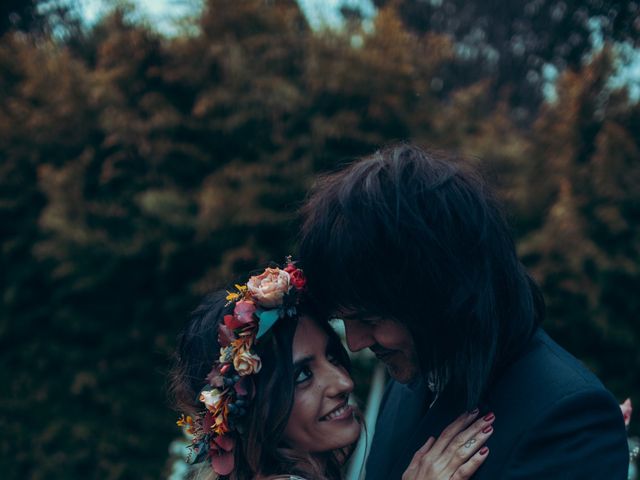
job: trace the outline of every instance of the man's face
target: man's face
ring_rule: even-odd
[[[375,354],[378,359],[386,364],[389,374],[400,383],[409,383],[419,374],[419,364],[413,339],[408,329],[398,321],[372,316],[363,316],[353,311],[343,311],[335,316],[343,320],[346,333],[347,344],[350,350],[354,352],[368,348]]]

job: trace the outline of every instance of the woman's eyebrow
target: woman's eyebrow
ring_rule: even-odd
[[[311,355],[299,359],[295,361],[294,362],[293,364],[294,368],[309,363],[315,359],[315,355]]]

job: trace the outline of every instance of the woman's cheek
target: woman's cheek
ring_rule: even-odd
[[[300,399],[300,409],[304,417],[304,422],[315,429],[317,422],[319,415],[321,415],[321,401],[320,392],[311,386],[303,392]]]

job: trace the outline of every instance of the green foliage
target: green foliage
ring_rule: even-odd
[[[176,334],[203,292],[233,282],[239,274],[294,251],[296,210],[316,175],[390,142],[405,139],[462,152],[491,174],[516,223],[521,254],[543,286],[549,303],[548,328],[567,348],[588,363],[619,398],[629,395],[640,402],[637,316],[640,258],[638,239],[640,161],[640,107],[607,86],[613,53],[606,50],[581,70],[562,74],[557,105],[544,105],[531,132],[515,126],[510,102],[490,96],[491,79],[459,83],[444,99],[433,82],[455,62],[451,40],[437,33],[408,33],[391,7],[380,10],[374,30],[312,33],[294,2],[209,0],[196,35],[167,41],[116,12],[87,34],[80,49],[9,33],[0,42],[0,381],[4,388],[0,397],[0,470],[6,479],[48,478],[153,479],[162,477],[169,441],[178,434],[166,392],[166,375]]]

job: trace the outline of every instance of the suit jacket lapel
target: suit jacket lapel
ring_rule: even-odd
[[[426,407],[430,393],[422,383],[411,387],[392,381],[387,389],[380,414],[376,424],[371,450],[367,461],[366,480],[385,480],[389,478],[389,473],[396,460],[403,452],[406,447],[406,440],[412,433],[416,424],[421,418]]]
[[[462,413],[459,409],[458,403],[454,401],[449,394],[445,391],[425,414],[405,439],[399,439],[400,443],[404,448],[400,451],[392,461],[392,465],[388,479],[400,479],[411,461],[415,453],[426,441],[431,436],[438,438],[443,429]]]

